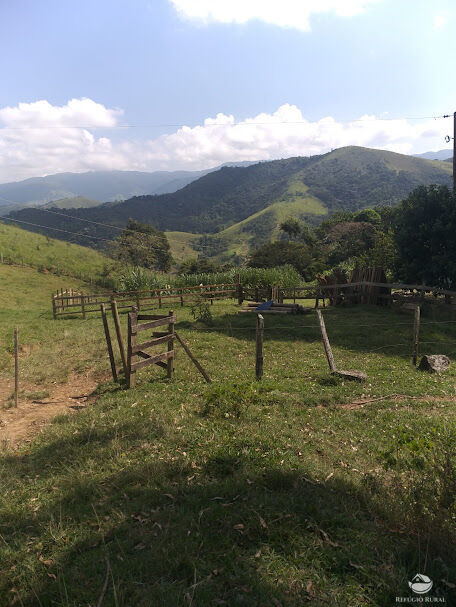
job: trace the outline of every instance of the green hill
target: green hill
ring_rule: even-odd
[[[102,202],[83,196],[74,196],[76,197],[64,198],[52,201],[40,207],[46,209],[51,209],[55,208],[60,209],[88,208],[94,207],[102,204]]]
[[[72,217],[49,216],[38,209],[24,209],[11,215],[19,219],[108,239],[114,237],[115,230],[83,221],[77,222],[76,218],[121,226],[130,218],[149,223],[162,230],[184,233],[205,234],[199,245],[201,249],[217,255],[239,252],[243,255],[252,246],[269,239],[276,234],[280,221],[290,216],[316,223],[326,214],[342,210],[352,211],[379,204],[395,204],[417,186],[431,183],[451,185],[451,165],[445,162],[428,160],[381,150],[357,147],[345,147],[320,156],[295,158],[259,163],[245,167],[225,167],[208,174],[173,194],[135,197],[123,202],[110,203],[87,209],[75,209],[66,213]],[[68,235],[68,239],[92,246],[96,241],[88,242],[86,236]],[[49,229],[50,235],[62,235]]]
[[[44,235],[32,233],[26,230],[0,222],[0,258],[3,263],[23,265],[43,271],[55,274],[69,276],[91,282],[104,283],[109,284],[109,276],[115,269],[115,262],[100,252],[93,249],[50,238]]]

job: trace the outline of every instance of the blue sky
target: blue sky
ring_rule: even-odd
[[[449,0],[147,0],[77,0],[18,0],[0,3],[0,182],[67,170],[126,169],[146,170],[208,167],[224,161],[262,159],[319,153],[338,146],[353,144],[385,148],[408,153],[444,148],[443,135],[452,131],[451,120],[409,120],[413,117],[438,115],[456,110],[456,83],[454,73],[456,6]],[[395,118],[399,121],[377,120],[373,118]]]

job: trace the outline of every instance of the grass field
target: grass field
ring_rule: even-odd
[[[45,387],[49,382],[65,382],[72,371],[91,370],[95,373],[105,366],[96,353],[105,348],[101,332],[94,331],[90,323],[85,323],[80,319],[73,319],[69,322],[58,323],[52,320],[51,293],[62,286],[62,278],[51,274],[42,274],[31,268],[0,265],[0,360],[0,378],[11,376],[13,368],[13,332],[16,325],[19,330],[21,381]],[[90,288],[85,282],[65,276],[64,283],[67,288],[84,289]]]
[[[27,231],[15,226],[5,224],[0,222],[0,253],[5,263],[21,264],[36,269],[44,270],[57,275],[75,277],[88,282],[106,282],[115,269],[115,262],[101,253],[93,249],[50,238],[36,233]]]
[[[175,380],[167,381],[163,369],[139,372],[134,391],[108,383],[98,386],[97,402],[75,416],[60,417],[31,444],[16,451],[3,450],[0,461],[0,605],[83,606],[279,606],[390,607],[398,596],[411,597],[407,582],[418,572],[427,574],[435,583],[431,594],[455,605],[456,552],[455,425],[455,368],[440,377],[421,373],[410,365],[413,317],[384,308],[366,307],[331,309],[323,312],[339,366],[367,371],[367,384],[343,382],[329,375],[314,315],[265,317],[265,376],[261,382],[254,381],[254,315],[238,315],[235,303],[219,302],[212,306],[213,324],[196,323],[188,307],[179,308],[177,329],[209,372],[214,383],[207,385],[181,349],[177,351]],[[29,295],[30,308],[21,315],[22,331],[39,331],[40,351],[49,352],[55,339],[75,345],[72,363],[108,368],[107,357],[87,348],[91,341],[102,345],[101,319],[50,321],[44,295]],[[456,324],[423,314],[422,352],[456,355]],[[31,364],[38,371],[46,361],[45,355]],[[63,377],[57,356],[55,373]],[[43,284],[32,287],[44,294]]]

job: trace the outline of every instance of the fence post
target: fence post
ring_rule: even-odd
[[[241,282],[240,281],[240,275],[238,275],[238,281],[239,279],[238,286],[238,304],[241,305],[242,305],[244,298],[243,291],[243,287]]]
[[[100,307],[104,329],[110,363],[111,367],[112,375],[115,382],[118,382],[117,373],[113,352],[112,345],[106,313],[105,304],[101,303]]]
[[[133,307],[131,312],[128,313],[128,340],[127,363],[127,387],[131,388],[135,386],[136,375],[136,371],[132,369],[133,359],[135,356],[133,349],[137,343],[137,331],[138,315],[137,308]]]
[[[57,317],[56,310],[56,306],[54,293],[52,293],[52,306],[53,314],[53,318],[55,321]]]
[[[170,322],[168,326],[168,333],[172,335],[173,337],[168,343],[168,353],[174,350],[174,322]],[[167,375],[169,379],[173,379],[174,369],[174,355],[167,359]],[[169,314],[170,318],[174,315],[174,311],[170,309]]]
[[[19,377],[18,356],[18,329],[19,328],[15,327],[14,332],[14,346],[15,368],[15,390],[14,395],[15,405],[17,408],[18,404]]]
[[[113,318],[119,347],[125,379],[127,376],[127,361],[124,342],[122,333],[116,300],[111,296],[111,309]]]
[[[415,308],[414,323],[414,336],[413,353],[412,362],[415,367],[417,362],[419,342],[420,322],[420,307],[418,304]]]
[[[256,332],[256,379],[261,380],[263,373],[263,350],[264,328],[264,319],[262,315],[258,313],[257,317]]]
[[[182,308],[184,305],[183,292],[183,288],[181,288],[180,293],[180,304]]]
[[[85,304],[85,300],[83,292],[81,292],[81,300],[82,316],[84,320],[86,317]]]

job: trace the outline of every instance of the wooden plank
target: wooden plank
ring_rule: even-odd
[[[128,313],[128,329],[127,372],[127,387],[130,388],[135,386],[136,378],[136,370],[134,367],[134,358],[133,349],[136,345],[137,342],[136,331],[133,331],[133,327],[137,324],[137,309],[134,307],[132,312]]]
[[[173,351],[173,356],[169,356],[167,362],[167,375],[169,379],[172,379],[174,374],[174,335],[175,331],[174,322],[175,324],[176,318],[172,310],[169,313],[169,319],[168,332],[173,338],[168,341],[168,354]]]
[[[118,344],[122,362],[122,365],[125,377],[127,376],[127,358],[120,322],[117,306],[117,303],[115,299],[111,299],[111,309],[115,327]]]
[[[182,346],[189,357],[208,383],[212,383],[207,373],[199,362],[191,351],[189,347],[180,336],[176,331],[175,335],[177,339]]]
[[[172,340],[174,336],[167,333],[165,336],[162,336],[136,345],[133,351],[135,353],[139,353],[140,350],[144,350],[151,347],[158,345],[162,343],[166,343]]]
[[[141,314],[139,314],[138,317],[138,321],[147,320],[151,320],[168,319],[168,315],[162,315],[164,314],[159,315]]]
[[[103,324],[107,346],[110,363],[113,378],[116,383],[118,381],[117,374],[116,366],[115,364],[113,352],[111,339],[109,329],[105,307],[102,303],[100,307],[102,318]]]
[[[161,362],[167,360],[173,359],[174,355],[174,350],[170,350],[172,351],[165,352],[151,357],[146,360],[139,361],[132,364],[131,368],[133,373],[140,369],[141,369],[153,364],[157,364],[157,362]]]
[[[176,316],[168,317],[161,319],[148,322],[144,324],[140,324],[132,325],[132,332],[136,333],[142,331],[167,324],[169,324],[170,319],[172,323],[176,321]]]

